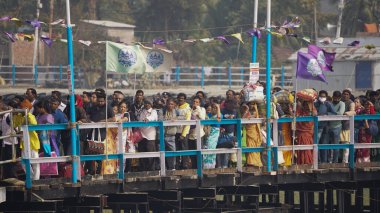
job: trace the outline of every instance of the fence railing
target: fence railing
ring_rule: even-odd
[[[278,133],[278,124],[296,121],[297,122],[314,122],[314,144],[306,145],[298,145],[278,146],[278,134],[273,134],[273,145],[266,147],[242,147],[242,125],[265,122],[265,119],[227,119],[219,121],[215,120],[170,121],[138,122],[112,123],[95,123],[77,124],[78,131],[82,129],[97,128],[117,128],[119,137],[118,146],[118,152],[114,154],[88,155],[54,157],[32,158],[31,159],[29,137],[28,131],[45,130],[63,130],[67,129],[67,124],[41,125],[26,125],[22,127],[25,144],[26,154],[22,160],[26,167],[26,188],[31,188],[32,184],[30,173],[30,164],[35,163],[58,162],[71,162],[75,161],[79,165],[80,161],[102,160],[109,159],[118,159],[119,166],[118,179],[124,179],[124,160],[128,158],[147,158],[154,157],[160,159],[160,176],[166,176],[165,158],[177,156],[196,156],[198,164],[197,167],[197,173],[198,177],[202,177],[203,173],[202,162],[202,155],[209,154],[236,153],[238,158],[236,170],[241,173],[243,167],[242,162],[242,157],[243,153],[268,151],[268,153],[272,151],[274,152],[273,166],[269,166],[272,160],[270,154],[267,164],[269,171],[278,169],[278,160],[277,151],[286,150],[313,150],[313,168],[318,169],[319,150],[349,149],[349,168],[354,169],[356,165],[354,157],[355,149],[368,148],[380,148],[380,144],[359,144],[354,142],[354,121],[369,119],[372,120],[380,120],[380,115],[361,115],[357,116],[325,116],[286,118],[268,120],[273,124],[273,132]],[[134,127],[148,127],[153,125],[159,129],[159,139],[160,149],[156,152],[128,153],[123,153],[123,140],[121,136],[123,128]],[[202,125],[215,125],[230,124],[236,125],[237,139],[237,147],[230,149],[202,149],[201,142],[201,133],[200,129]],[[177,126],[180,125],[195,125],[197,147],[196,145],[196,150],[170,151],[165,151],[164,132],[164,127],[169,126]],[[350,128],[350,140],[348,144],[318,144],[318,121],[341,121],[343,120],[349,120]],[[76,173],[80,179],[80,169]],[[79,148],[79,142],[75,146]],[[272,135],[268,132],[267,135]]]
[[[165,85],[196,86],[203,88],[206,86],[217,86],[222,85],[231,87],[236,86],[240,86],[249,81],[250,72],[248,67],[233,67],[229,65],[225,67],[209,67],[201,66],[183,67],[177,66],[172,68],[166,73],[147,73],[143,75],[112,72],[107,72],[108,83],[110,87],[119,88],[130,87],[141,88],[143,89],[154,84]],[[27,66],[11,65],[9,66],[0,66],[0,76],[4,79],[6,83],[13,86],[29,84],[30,85],[40,85],[48,88],[67,87],[67,66],[57,65],[59,66]],[[105,71],[84,70],[76,66],[74,70],[75,80],[75,84],[77,88],[94,88],[97,86],[105,86],[105,78],[101,77],[105,73],[99,73],[95,76],[92,72],[103,72]],[[286,87],[292,86],[292,73],[288,71],[291,68],[283,66],[271,69],[272,80],[275,86]],[[261,68],[263,74],[260,75],[260,80],[265,82],[265,68]],[[121,81],[127,81],[126,85]]]

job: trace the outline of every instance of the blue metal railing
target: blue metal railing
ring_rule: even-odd
[[[172,82],[181,85],[186,86],[190,85],[195,86],[199,86],[204,90],[205,86],[214,85],[227,85],[231,88],[233,86],[242,85],[249,77],[249,68],[244,66],[238,67],[232,67],[230,64],[223,67],[206,67],[202,65],[194,67],[183,67],[177,66],[172,68],[172,72],[170,78]],[[28,66],[21,66],[13,64],[9,66],[0,65],[1,75],[5,81],[14,86],[24,83],[39,85],[50,84],[54,85],[58,82],[62,84],[67,80],[67,73],[64,69],[68,66],[56,65],[58,66],[45,66],[35,65],[34,67]],[[292,77],[288,75],[285,71],[290,69],[283,67],[271,68],[272,75],[279,79],[276,82],[276,86],[292,86]],[[75,71],[75,78],[78,84],[82,82],[83,84],[83,74],[80,68],[76,68]],[[133,81],[134,80],[129,78],[128,74],[122,73],[114,73],[107,73],[112,76],[116,75],[120,75],[120,79],[129,80]],[[266,69],[261,69],[262,74],[260,75],[261,79],[265,76],[264,71]],[[154,79],[154,81],[165,81],[165,79]],[[137,78],[137,83],[141,82],[140,78]]]
[[[165,151],[164,132],[164,127],[168,125],[173,125],[168,122],[158,121],[152,122],[136,122],[114,123],[107,124],[109,128],[119,128],[119,129],[131,127],[145,127],[154,126],[159,129],[160,136],[159,140],[160,144],[160,153],[153,155],[163,160],[167,157],[184,156],[197,156],[198,165],[197,166],[197,173],[200,178],[202,175],[202,157],[204,150],[197,146],[197,150],[169,151]],[[241,142],[242,138],[241,131],[242,133],[242,125],[252,123],[262,123],[263,119],[242,120],[240,119],[228,119],[220,121],[212,120],[190,121],[193,122],[185,125],[196,125],[198,129],[202,125],[229,124],[236,125],[237,139],[237,147],[231,151],[231,149],[218,150],[218,153],[228,153],[235,152],[235,149],[240,158],[243,153],[258,152],[266,151],[270,150],[277,154],[277,150],[281,150],[286,146],[278,146],[276,140],[272,146],[264,147],[243,147]],[[354,152],[355,150],[354,141],[352,141],[348,144],[318,144],[318,138],[317,134],[318,130],[318,121],[323,117],[317,117],[307,116],[309,117],[283,118],[272,120],[274,131],[277,130],[275,126],[281,123],[293,122],[294,120],[297,122],[313,122],[317,125],[314,125],[314,145],[300,145],[311,147],[302,149],[312,149],[315,151],[322,150],[345,149],[349,149],[349,168],[355,169]],[[126,154],[121,152],[114,154],[90,155],[82,155],[78,156],[81,161],[101,160],[110,159],[119,159],[119,168],[124,168],[124,161]],[[24,133],[24,140],[28,140],[27,131],[50,130],[63,130],[67,129],[67,124],[55,124],[53,125],[38,125],[22,126],[26,130]],[[380,120],[380,115],[360,115],[352,117],[343,116],[345,120],[352,119],[352,123],[350,123],[350,133],[354,135],[354,126],[352,125],[354,120],[362,120],[366,119],[375,120]],[[30,175],[30,164],[39,160],[28,158],[21,159],[26,166],[26,187],[31,188],[32,181]],[[82,124],[77,126],[77,129],[94,128],[94,125],[102,125],[95,128],[104,128],[105,124]],[[137,155],[143,156],[150,153],[141,153],[131,154],[129,153],[127,158],[137,158],[133,156]],[[277,155],[275,154],[273,165],[273,169],[276,170],[278,165]],[[123,179],[124,175],[123,169],[119,169],[118,178]],[[314,155],[314,166],[318,161],[318,155]],[[238,162],[237,169],[241,171],[241,162]],[[207,150],[208,155],[215,150]],[[165,167],[160,169],[165,175]],[[325,116],[335,120],[334,116]],[[30,145],[25,145],[26,149],[30,149]],[[299,146],[295,145],[295,150]],[[267,166],[271,165],[267,161]],[[181,126],[185,124],[177,124]],[[38,162],[43,162],[43,159]]]

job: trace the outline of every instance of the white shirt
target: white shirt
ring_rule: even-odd
[[[66,103],[65,105],[62,101],[58,107],[58,109],[59,109],[63,112],[65,110],[66,106]]]
[[[11,126],[6,122],[7,119],[10,115],[10,113],[6,113],[3,117],[3,118],[1,122],[2,136],[6,136],[11,134],[12,132]],[[3,143],[7,145],[12,145],[12,143],[18,144],[18,142],[16,138],[14,137],[8,137],[10,138],[5,138],[3,139]]]
[[[34,104],[36,103],[36,99],[34,99],[32,103],[31,101],[32,108],[29,112],[33,114],[34,110]]]
[[[148,110],[144,109],[141,113],[138,119],[140,121],[144,121],[145,119],[149,121],[157,121],[158,119],[157,111],[152,108]],[[140,128],[142,136],[146,139],[149,140],[156,140],[156,127],[150,126],[152,127],[142,127]]]

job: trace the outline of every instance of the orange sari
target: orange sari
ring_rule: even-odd
[[[297,122],[296,127],[296,131],[297,145],[312,145],[313,143],[314,131],[314,123],[312,122]],[[313,164],[313,150],[298,150],[296,151],[297,159],[297,164]],[[315,108],[313,108],[313,113],[311,113],[309,109],[305,109],[300,107],[297,107],[297,116],[309,116],[317,114]]]

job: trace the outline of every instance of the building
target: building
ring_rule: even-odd
[[[79,28],[82,29],[84,28],[87,31],[95,32],[98,34],[102,34],[108,37],[114,38],[116,40],[114,41],[118,41],[129,44],[133,42],[134,40],[134,30],[135,26],[133,25],[105,20],[81,20]]]
[[[293,74],[293,88],[299,90],[299,89],[312,88],[319,90],[323,89],[328,91],[341,90],[347,88],[351,88],[354,90],[365,90],[370,89],[375,90],[380,88],[380,37],[363,37],[359,38],[345,38],[343,45],[332,44],[328,45],[316,44],[319,46],[329,52],[336,52],[336,58],[333,66],[334,72],[324,72],[327,78],[328,84],[321,82],[294,78],[297,66],[297,52],[293,53],[288,59],[292,66]],[[361,41],[359,47],[351,47],[347,45],[355,40]],[[365,45],[372,45],[375,47],[371,49],[366,48]],[[302,48],[298,51],[307,52],[307,48]]]

